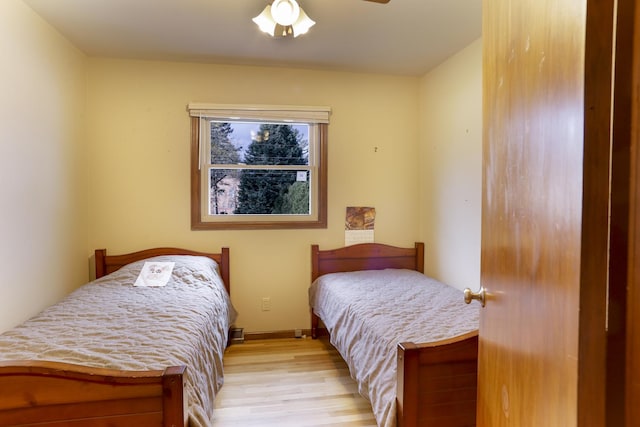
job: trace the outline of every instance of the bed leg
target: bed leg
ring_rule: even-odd
[[[316,314],[311,311],[311,335],[313,339],[317,339],[318,335],[319,318]]]
[[[166,369],[163,376],[163,427],[186,427],[188,424],[186,406],[184,377],[185,369],[184,365],[179,367],[171,367]]]
[[[418,377],[419,361],[417,347],[414,343],[405,342],[398,345],[397,354],[397,423],[398,427],[418,427],[417,422],[418,412]]]

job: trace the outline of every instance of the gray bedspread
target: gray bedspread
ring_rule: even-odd
[[[165,287],[133,287],[144,261],[135,262],[109,275],[85,285],[31,319],[0,336],[0,360],[45,360],[71,363],[95,367],[129,370],[162,370],[169,366],[186,365],[186,388],[190,425],[197,427],[210,426],[213,418],[213,399],[223,383],[222,360],[227,341],[228,329],[235,319],[236,313],[220,277],[217,264],[206,257],[182,256],[160,256],[149,260],[176,262],[171,278]]]
[[[319,277],[309,288],[310,305],[330,332],[331,342],[341,354],[349,367],[352,377],[357,381],[360,394],[371,402],[378,426],[383,427],[394,427],[396,423],[396,360],[398,343],[409,341],[417,343],[431,342],[458,336],[477,329],[479,320],[479,305],[464,305],[462,292],[415,271],[387,269],[379,271],[361,271],[345,273],[332,273]]]

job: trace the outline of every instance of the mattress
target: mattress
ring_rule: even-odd
[[[219,275],[217,263],[209,258],[193,256],[161,256],[130,264],[117,271],[81,287],[56,304],[15,328],[0,335],[0,360],[41,360],[71,363],[94,367],[128,370],[162,370],[169,366],[187,365],[185,377],[189,424],[196,427],[210,426],[213,418],[213,399],[223,383],[223,354],[226,347],[229,327],[235,319],[236,312]],[[175,262],[169,283],[161,287],[133,287],[145,261]]]
[[[426,343],[455,337],[478,329],[479,317],[479,305],[466,305],[461,291],[412,270],[387,269],[374,271],[362,271],[326,274],[314,281],[309,290],[310,305],[316,314],[320,317],[330,333],[331,342],[341,354],[349,367],[351,375],[357,382],[360,394],[370,401],[379,427],[392,427],[396,426],[397,347],[400,342]]]

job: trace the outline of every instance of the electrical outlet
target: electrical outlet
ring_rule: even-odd
[[[270,297],[262,297],[262,311],[270,311],[271,309],[271,301]]]

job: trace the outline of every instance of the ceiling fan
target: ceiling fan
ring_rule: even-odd
[[[310,28],[315,25],[315,21],[309,18],[299,5],[296,0],[273,0],[271,4],[267,5],[260,15],[253,18],[254,23],[264,32],[274,37],[286,37],[290,35],[294,37],[307,33]],[[391,0],[364,0],[366,1],[385,4]]]

